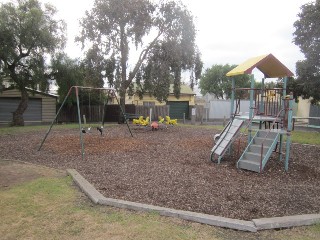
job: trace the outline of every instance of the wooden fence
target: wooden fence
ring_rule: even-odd
[[[204,106],[200,105],[196,105],[194,106],[190,106],[189,112],[191,113],[189,115],[191,119],[191,116],[192,110],[190,109],[195,108],[196,110],[196,121],[202,122],[204,120],[205,116],[205,111]]]
[[[135,114],[137,114],[145,117],[150,116],[150,109],[152,109],[152,117],[151,115],[152,120],[158,120],[159,116],[166,117],[164,116],[169,116],[169,107],[168,105],[165,105],[161,106],[135,106]]]
[[[159,116],[165,116],[169,115],[169,106],[165,105],[166,106],[156,106],[150,107],[140,106],[136,106],[132,104],[125,105],[125,113],[137,114],[146,117],[150,115],[150,108],[152,108],[152,120],[157,120]],[[83,123],[83,115],[85,115],[87,123],[94,122],[102,122],[103,112],[103,106],[90,106],[84,105],[80,107],[81,119]],[[78,113],[77,106],[64,106],[61,110],[57,118],[57,122],[64,122],[68,123],[73,122],[78,122]],[[106,105],[104,115],[104,122],[119,122],[119,117],[121,113],[120,106],[116,104]]]

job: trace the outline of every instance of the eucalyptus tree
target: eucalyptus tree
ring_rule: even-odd
[[[225,75],[231,70],[237,66],[228,64],[224,65],[220,65],[216,64],[210,68],[206,69],[200,80],[199,85],[200,90],[202,95],[204,95],[207,93],[213,94],[217,99],[226,99],[230,98],[232,89],[232,82],[230,78]],[[248,75],[240,75],[234,77],[235,81],[236,87],[250,87],[250,79]],[[237,96],[238,97],[242,98],[246,95],[244,91],[236,92]]]
[[[65,41],[64,34],[65,25],[63,21],[57,20],[54,17],[56,13],[56,9],[52,6],[48,4],[43,5],[37,0],[18,0],[0,5],[0,71],[2,76],[9,76],[10,81],[21,91],[21,101],[17,108],[13,113],[12,125],[24,125],[23,114],[28,106],[28,98],[27,87],[35,88],[36,84],[39,84],[43,91],[48,87],[47,75],[45,74],[46,68],[45,56],[63,47]]]
[[[317,0],[303,5],[302,4],[301,11],[298,15],[299,19],[294,23],[295,31],[293,34],[294,36],[293,40],[296,45],[300,47],[301,52],[305,55],[305,59],[297,62],[296,65],[296,72],[297,78],[294,91],[306,98],[312,97],[312,103],[320,102],[320,60],[319,62],[320,54],[320,33],[319,29],[320,23],[320,1]]]
[[[110,86],[114,86],[119,91],[122,107],[125,103],[125,94],[130,85],[136,78],[139,71],[139,82],[141,86],[151,93],[159,93],[156,97],[160,100],[166,100],[169,93],[168,81],[173,77],[176,96],[179,96],[180,91],[181,75],[183,71],[191,71],[191,87],[195,84],[201,73],[202,63],[200,59],[200,55],[195,43],[196,30],[193,21],[193,17],[183,4],[177,1],[163,1],[157,2],[146,0],[95,0],[93,8],[85,13],[85,17],[81,21],[82,30],[80,36],[76,39],[81,42],[85,46],[92,46],[99,49],[106,62],[105,73],[107,79]]]
[[[51,62],[50,78],[55,81],[58,88],[57,92],[59,97],[60,104],[65,98],[69,90],[73,86],[80,86],[84,85],[84,70],[80,63],[77,59],[73,59],[69,57],[64,53],[59,53],[52,57]],[[77,102],[74,94],[71,94],[66,100],[67,105],[71,105]]]

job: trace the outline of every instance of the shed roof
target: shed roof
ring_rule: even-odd
[[[271,54],[267,54],[261,56],[250,58],[227,73],[226,76],[233,76],[245,74],[251,74],[252,70],[255,68],[259,69],[264,75],[267,78],[276,78],[293,76],[294,74],[283,64],[275,57]]]
[[[37,93],[38,94],[51,97],[56,98],[58,98],[58,95],[53,94],[44,92],[30,88],[26,87],[26,90],[29,92]],[[13,86],[11,86],[11,87],[3,89],[2,91],[6,91],[15,90],[19,91],[18,88],[17,88]]]
[[[191,87],[185,84],[181,84],[180,94],[192,95],[196,95],[191,88]],[[173,94],[174,92],[174,84],[170,84],[170,94]]]

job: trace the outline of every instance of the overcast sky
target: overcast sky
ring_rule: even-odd
[[[249,58],[265,54],[271,53],[276,57],[292,71],[295,73],[295,63],[304,58],[298,47],[292,43],[294,29],[293,24],[297,19],[297,14],[299,13],[301,5],[310,2],[310,0],[268,0],[268,1],[256,0],[182,0],[195,17],[195,24],[198,31],[197,38],[197,44],[202,54],[202,58],[205,68],[209,68],[214,64],[239,64]],[[66,51],[71,58],[81,57],[81,49],[74,41],[75,36],[79,33],[79,19],[84,16],[85,10],[90,10],[94,0],[40,0],[43,2],[49,2],[58,8],[58,16],[66,21],[68,28],[68,42]],[[7,0],[0,0],[0,2],[7,2]]]

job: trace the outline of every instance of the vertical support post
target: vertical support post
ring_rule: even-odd
[[[52,127],[58,116],[66,101],[70,94],[73,87],[71,87],[68,92],[64,100],[57,113],[50,126],[45,136],[40,145],[38,149],[38,151],[40,151],[44,143],[52,128]]]
[[[191,124],[194,125],[196,124],[196,108],[193,107],[191,110]]]
[[[232,85],[231,100],[231,106],[230,115],[230,119],[231,121],[234,117],[234,109],[235,93],[235,80],[236,79],[232,78]]]
[[[284,99],[286,95],[287,81],[287,77],[284,77],[283,82],[283,90],[282,88],[283,92],[283,97],[282,95],[283,99]]]
[[[261,89],[260,94],[261,92],[260,97],[261,99],[259,109],[259,113],[264,113],[265,109],[264,108],[265,99],[264,101],[265,97],[265,89],[264,85],[265,81],[265,78],[262,78],[262,82]]]
[[[282,105],[281,110],[284,110],[286,106],[285,102],[287,84],[287,77],[284,77],[283,80],[282,98]],[[279,116],[283,119],[281,120],[284,121],[285,117],[286,111],[282,111],[281,116]],[[282,127],[286,125],[284,122],[283,122]]]
[[[282,161],[282,154],[283,156],[282,152],[283,140],[283,134],[280,134],[280,138],[279,149],[279,161]]]
[[[253,105],[254,99],[254,76],[252,73],[250,76],[251,80],[250,93],[250,101],[249,118],[248,135],[248,143],[250,143],[252,138],[252,125],[253,111],[254,109]]]
[[[290,152],[291,140],[292,122],[293,109],[292,111],[293,104],[293,94],[291,91],[290,96],[289,102],[288,117],[287,133],[286,146],[286,150],[285,167],[285,171],[288,171],[289,161]]]
[[[152,120],[152,108],[150,108],[149,111],[149,119],[150,119],[149,121],[151,124]]]
[[[82,161],[84,158],[84,147],[83,138],[82,127],[81,120],[80,109],[79,98],[78,87],[75,87],[76,97],[77,102],[78,118],[79,124],[80,140],[81,147]]]

